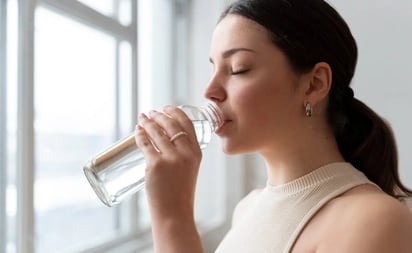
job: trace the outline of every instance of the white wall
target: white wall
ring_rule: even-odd
[[[398,144],[400,175],[406,185],[412,188],[412,140],[412,71],[412,1],[406,0],[389,1],[385,0],[330,0],[329,2],[337,9],[348,23],[358,43],[359,51],[358,67],[352,84],[355,92],[355,96],[362,100],[392,124]]]
[[[211,66],[209,60],[209,52],[211,39],[215,25],[221,13],[226,5],[226,0],[210,0],[206,1],[202,0],[192,0],[192,14],[191,21],[192,19],[191,30],[191,48],[190,50],[191,54],[190,75],[191,73],[190,79],[193,85],[191,91],[194,96],[195,102],[199,102],[203,97],[203,92],[211,76]]]

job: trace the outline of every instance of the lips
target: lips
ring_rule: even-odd
[[[218,106],[221,113],[223,124],[215,130],[215,132],[217,135],[221,135],[223,132],[226,127],[227,129],[227,125],[231,123],[232,121],[228,115],[229,114],[227,110],[222,107]]]
[[[222,134],[226,126],[232,122],[232,120],[225,119],[223,122],[223,123],[219,128],[215,130],[215,133],[218,135]]]

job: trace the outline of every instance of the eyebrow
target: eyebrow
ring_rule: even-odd
[[[233,48],[228,50],[227,50],[222,53],[222,58],[227,58],[234,54],[238,52],[243,51],[249,52],[256,53],[256,51],[252,49],[246,48]],[[212,64],[213,62],[212,58],[209,58],[209,60]]]

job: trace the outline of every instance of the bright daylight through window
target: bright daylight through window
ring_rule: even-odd
[[[150,220],[144,190],[110,208],[101,203],[83,174],[83,166],[92,157],[116,141],[128,135],[134,130],[138,113],[167,104],[198,103],[202,94],[196,94],[199,99],[191,99],[190,72],[191,35],[190,14],[193,2],[188,0],[25,0],[0,0],[0,64],[0,229],[0,252],[10,253],[99,252],[151,252]],[[217,151],[217,141],[215,137],[208,146],[215,146],[204,151],[204,159],[197,187],[196,219],[203,237],[211,235],[226,225],[225,218],[230,209],[225,206],[227,197],[225,171],[221,169],[223,161]]]
[[[136,114],[136,76],[132,71],[137,65],[136,41],[137,37],[136,20],[136,1],[132,0],[103,1],[97,6],[84,5],[76,1],[2,1],[2,11],[7,14],[7,26],[5,39],[7,48],[7,64],[1,68],[7,72],[7,86],[1,86],[7,94],[7,111],[2,112],[2,138],[7,140],[2,156],[7,163],[2,165],[1,170],[7,180],[2,181],[6,209],[2,204],[2,235],[1,252],[77,252],[88,249],[108,249],[113,248],[148,230],[138,226],[137,212],[131,200],[111,210],[102,205],[94,194],[83,174],[82,167],[87,158],[132,130],[135,123],[132,114]],[[22,157],[34,157],[29,167],[17,161]],[[26,127],[31,129],[25,138],[20,137],[25,119]],[[24,104],[23,96],[30,96],[33,104]],[[33,73],[34,79],[23,78],[25,73]],[[34,29],[25,29],[25,23],[32,23]],[[95,12],[94,8],[110,10],[104,13]],[[32,186],[23,184],[21,178],[28,182]]]

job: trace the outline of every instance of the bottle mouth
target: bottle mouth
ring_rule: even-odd
[[[214,103],[212,102],[208,102],[206,106],[208,108],[212,115],[211,114],[213,125],[213,131],[217,130],[219,128],[223,125],[224,121],[223,114],[219,107]]]

